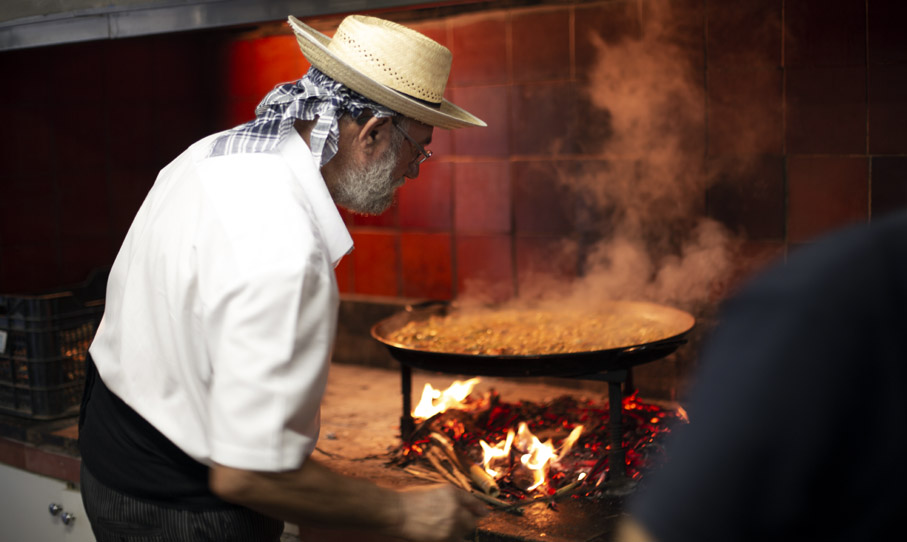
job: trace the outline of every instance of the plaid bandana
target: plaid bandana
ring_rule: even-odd
[[[320,166],[324,166],[337,152],[339,136],[338,118],[346,111],[355,120],[368,108],[377,117],[393,117],[397,113],[355,92],[312,67],[305,76],[297,81],[278,85],[266,96],[256,108],[256,119],[231,129],[216,139],[208,156],[219,156],[228,154],[266,152],[274,148],[292,127],[295,119],[310,120],[318,119],[310,135],[311,151]]]

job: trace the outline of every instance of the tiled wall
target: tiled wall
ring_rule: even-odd
[[[619,200],[603,210],[589,203],[590,194],[609,190],[610,172],[638,168],[654,155],[644,148],[619,146],[622,118],[633,118],[628,102],[608,102],[597,94],[656,96],[660,87],[684,93],[676,107],[637,105],[660,139],[680,119],[684,124],[684,137],[664,140],[686,154],[671,167],[689,183],[660,207],[671,215],[670,202],[680,197],[690,212],[719,220],[733,236],[732,267],[743,273],[838,225],[868,219],[907,205],[907,34],[902,28],[907,9],[897,0],[623,0],[590,2],[508,3],[509,7],[438,17],[439,10],[390,14],[448,46],[455,56],[447,97],[487,121],[489,128],[434,132],[433,158],[423,165],[421,177],[401,188],[398,205],[377,218],[345,215],[357,247],[336,271],[343,292],[384,296],[453,298],[472,288],[499,300],[527,290],[529,277],[541,272],[569,278],[584,273],[591,244],[607,236],[608,218],[622,214]],[[308,67],[284,26],[277,22],[254,29],[224,30],[71,45],[0,53],[0,118],[6,120],[0,142],[0,292],[38,290],[81,280],[92,267],[108,265],[156,171],[194,139],[251,118],[257,100],[277,83],[297,78]],[[644,64],[662,57],[663,46],[672,62],[648,74]],[[644,217],[637,227],[652,245],[654,219]],[[309,21],[328,32],[338,19]],[[573,175],[585,177],[580,190],[568,182]],[[642,177],[635,199],[650,188]],[[616,77],[619,89],[605,89]],[[644,207],[652,217],[659,205]]]

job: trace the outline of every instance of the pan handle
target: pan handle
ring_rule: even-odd
[[[422,311],[431,308],[435,306],[441,306],[445,307],[450,305],[450,301],[431,299],[433,300],[427,300],[416,303],[406,305],[405,311],[410,312]]]

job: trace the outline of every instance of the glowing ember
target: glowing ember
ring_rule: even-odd
[[[450,387],[442,392],[433,388],[429,383],[426,383],[420,401],[411,414],[416,418],[421,418],[426,419],[443,412],[451,408],[461,408],[463,400],[470,395],[476,384],[480,381],[479,378],[473,378],[464,382],[459,380],[454,382]]]
[[[590,498],[604,491],[604,482],[610,469],[609,409],[607,403],[601,404],[564,396],[545,404],[528,402],[504,403],[493,389],[478,399],[469,396],[480,379],[474,378],[465,382],[457,381],[443,392],[426,385],[422,399],[412,414],[423,422],[399,451],[398,463],[403,466],[433,453],[436,464],[438,450],[431,450],[442,440],[445,444],[445,452],[472,481],[473,487],[486,488],[493,485],[496,499],[523,501],[530,494],[557,497],[573,494],[581,485],[582,494]],[[664,408],[640,401],[635,393],[623,399],[623,435],[627,476],[639,479],[642,472],[664,460],[661,438],[677,423],[687,423],[685,410]]]

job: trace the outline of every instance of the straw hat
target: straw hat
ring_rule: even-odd
[[[446,129],[486,125],[483,121],[443,98],[453,56],[448,49],[418,32],[390,21],[361,15],[351,15],[342,20],[332,40],[290,15],[289,22],[295,33],[302,52],[312,65],[333,79],[368,98],[401,114],[426,124]]]

